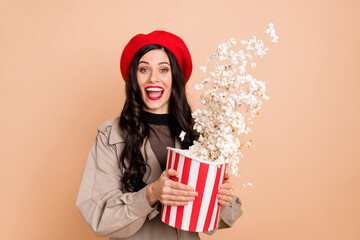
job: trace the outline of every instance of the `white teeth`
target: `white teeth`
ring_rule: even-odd
[[[146,91],[163,91],[163,89],[162,88],[158,88],[154,87],[152,88],[146,88]]]

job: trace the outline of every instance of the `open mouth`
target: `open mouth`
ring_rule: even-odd
[[[151,100],[157,100],[161,98],[164,92],[164,89],[160,87],[149,87],[145,88],[145,89],[147,97]]]

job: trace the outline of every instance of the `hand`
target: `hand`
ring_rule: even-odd
[[[233,191],[233,187],[230,182],[229,179],[229,174],[225,173],[224,179],[224,183],[221,185],[219,190],[217,196],[220,206],[225,207],[223,206],[228,206],[234,195]]]
[[[146,189],[146,198],[149,204],[152,205],[158,201],[160,201],[163,205],[174,206],[182,206],[187,205],[191,200],[192,202],[199,193],[195,192],[193,187],[171,180],[170,177],[178,175],[178,172],[173,169],[169,169],[164,171],[161,175],[158,180],[148,185]]]

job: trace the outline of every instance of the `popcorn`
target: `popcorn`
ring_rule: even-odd
[[[216,161],[225,162],[229,164],[230,173],[236,176],[238,175],[238,165],[240,160],[243,156],[242,151],[243,147],[250,147],[252,143],[251,139],[247,141],[243,144],[237,137],[247,135],[252,132],[253,118],[258,115],[262,104],[262,99],[267,100],[270,98],[266,95],[266,87],[265,82],[255,79],[252,75],[247,73],[246,68],[248,64],[254,68],[257,63],[253,61],[255,56],[263,57],[270,50],[264,46],[263,40],[257,40],[254,35],[249,41],[241,40],[240,43],[246,47],[246,54],[243,50],[235,51],[229,49],[238,43],[233,37],[227,42],[218,45],[215,51],[207,60],[211,61],[218,58],[219,62],[214,63],[214,70],[206,77],[202,79],[201,83],[195,85],[196,90],[202,90],[206,86],[211,86],[200,97],[200,101],[206,108],[195,110],[192,114],[194,121],[194,129],[200,134],[198,140],[186,151],[189,155],[205,161]],[[275,33],[274,24],[270,23],[267,27],[265,33],[269,34],[273,42],[277,42],[279,38]],[[206,66],[201,66],[200,69],[204,74],[206,71]],[[183,141],[186,132],[181,132],[180,137]],[[247,183],[244,187],[253,185],[251,183]]]
[[[180,140],[183,141],[184,141],[184,138],[186,134],[186,132],[182,131],[181,132],[179,136]]]
[[[205,73],[206,71],[206,66],[200,66],[200,70]]]
[[[235,38],[230,38],[229,42],[233,45],[237,44],[236,43],[236,42]]]
[[[265,33],[271,35],[269,36],[273,38],[272,42],[275,43],[277,42],[279,38],[275,33],[274,25],[273,23],[269,23],[268,26],[268,27],[265,32]]]
[[[251,188],[252,184],[253,183],[248,182],[250,183],[243,184],[241,185],[245,188],[248,186],[250,186]]]
[[[196,90],[200,90],[203,89],[204,85],[205,84],[195,84],[195,88]]]

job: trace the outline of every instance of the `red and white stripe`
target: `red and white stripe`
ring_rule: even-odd
[[[218,189],[223,182],[223,178],[225,171],[225,163],[208,163],[187,157],[181,154],[181,151],[172,148],[168,148],[168,152],[167,169],[173,168],[179,172],[179,175],[172,180],[194,187],[199,194],[194,201],[185,206],[162,206],[161,218],[163,222],[173,227],[188,231],[199,232],[203,232],[210,231],[216,228],[218,223],[219,206],[217,197],[216,197]]]

